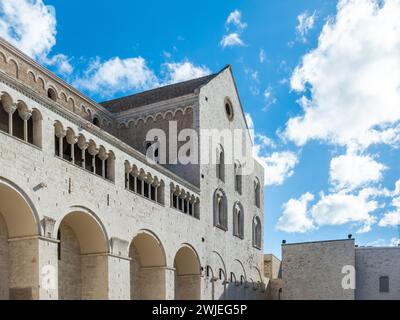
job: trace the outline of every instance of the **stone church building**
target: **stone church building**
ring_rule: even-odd
[[[208,129],[241,130],[243,141],[252,144],[231,68],[227,66],[217,74],[160,88],[102,103],[96,103],[6,42],[0,39],[0,299],[265,299],[268,280],[263,273],[263,167],[255,161],[252,173],[242,174],[239,158],[229,162],[224,139],[220,139],[206,150],[199,143],[198,158],[207,153],[216,154],[217,163],[162,163],[148,161],[147,152],[151,148],[156,161],[159,151],[146,138],[150,129],[171,130],[170,124],[175,122],[178,133],[190,128],[202,138],[201,131]]]

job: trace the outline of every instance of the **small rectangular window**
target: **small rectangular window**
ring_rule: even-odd
[[[381,276],[379,280],[379,287],[380,293],[389,293],[389,277],[387,276]]]

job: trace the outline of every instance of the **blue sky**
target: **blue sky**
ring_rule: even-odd
[[[218,71],[228,63],[232,66],[248,121],[255,129],[256,152],[266,168],[265,211],[265,251],[280,255],[280,244],[283,239],[292,242],[344,238],[351,232],[359,245],[394,245],[399,237],[397,226],[400,221],[400,178],[399,154],[400,88],[400,55],[400,4],[398,0],[354,0],[204,1],[200,3],[191,1],[127,1],[1,0],[0,5],[0,35],[77,87],[95,100],[100,101]]]

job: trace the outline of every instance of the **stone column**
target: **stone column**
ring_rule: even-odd
[[[130,190],[130,174],[132,170],[132,169],[131,165],[127,162],[125,162],[125,185],[126,189]]]
[[[67,134],[67,141],[69,145],[70,143],[71,147],[71,162],[74,163],[75,163],[75,153],[74,146],[77,142],[77,141],[76,137],[70,134]]]
[[[83,140],[85,139],[80,137],[79,139],[78,137],[78,146],[82,151],[82,161],[81,165],[85,170],[86,166],[86,157],[85,152],[86,154],[86,150],[88,147],[88,143],[87,143]]]
[[[158,194],[158,189],[160,185],[159,183],[154,183],[153,186],[155,191],[154,196],[155,201],[159,203]]]
[[[12,135],[13,131],[13,123],[12,118],[14,113],[17,109],[17,107],[16,103],[10,103],[12,104],[6,103],[4,103],[3,108],[4,106],[4,110],[8,113],[9,117],[9,134]]]
[[[19,115],[24,122],[24,141],[27,142],[28,142],[28,120],[31,118],[32,114],[31,112],[27,110],[23,110],[23,111],[20,110],[18,111]]]
[[[93,145],[89,145],[88,150],[89,154],[92,155],[92,169],[94,174],[96,171],[96,165],[95,160],[96,156],[99,152],[99,150]]]
[[[62,131],[56,132],[56,136],[59,140],[59,152],[58,156],[62,158],[63,158],[63,140],[66,135],[66,131],[64,130]]]
[[[105,180],[106,176],[106,168],[105,170],[106,160],[107,160],[109,156],[105,151],[103,148],[101,148],[98,154],[99,157],[102,162],[102,176]]]

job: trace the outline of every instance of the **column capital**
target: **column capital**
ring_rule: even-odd
[[[21,120],[27,121],[31,118],[32,114],[32,112],[28,110],[18,109],[18,112],[19,116],[23,119]]]
[[[4,103],[3,106],[4,109],[7,113],[12,114],[17,110],[17,104],[15,103]]]
[[[57,130],[56,135],[58,138],[64,138],[66,135],[66,131],[64,130]]]
[[[78,147],[83,151],[87,149],[89,145],[89,143],[80,141],[79,140],[78,138]]]
[[[92,156],[96,156],[99,152],[99,148],[98,150],[94,145],[89,145],[88,148],[89,155],[90,153]]]
[[[98,153],[98,155],[101,161],[102,160],[107,160],[109,156],[109,154],[102,148],[101,148]]]

